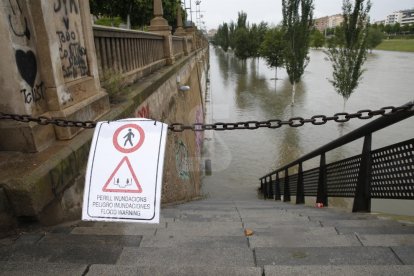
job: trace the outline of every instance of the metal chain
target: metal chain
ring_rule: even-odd
[[[384,116],[388,116],[401,111],[408,111],[414,107],[414,102],[398,107],[389,106],[374,110],[367,109],[359,111],[355,113],[346,113],[348,112],[337,113],[332,116],[316,115],[308,119],[301,117],[294,117],[287,120],[279,120],[279,119],[263,121],[252,121],[229,123],[218,122],[213,124],[206,124],[196,123],[191,125],[187,125],[179,123],[174,123],[169,125],[169,130],[173,132],[182,132],[186,130],[199,131],[213,130],[217,131],[234,130],[253,130],[263,128],[277,129],[283,126],[288,126],[296,128],[303,126],[306,124],[319,125],[323,125],[330,121],[334,121],[338,123],[343,123],[353,119],[367,120],[379,115]],[[61,127],[77,127],[89,129],[95,128],[97,122],[91,121],[76,121],[60,119],[52,119],[44,116],[38,117],[33,117],[29,115],[7,114],[0,111],[0,120],[11,120],[28,123],[29,122],[34,122],[40,125],[55,125]]]

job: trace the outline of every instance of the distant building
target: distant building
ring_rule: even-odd
[[[322,32],[326,29],[328,28],[329,17],[327,15],[326,17],[322,17],[322,18],[315,19],[314,24],[315,28]]]
[[[217,30],[215,29],[210,29],[207,34],[208,37],[210,38],[214,37],[214,36],[217,32]]]
[[[329,17],[328,24],[328,28],[334,28],[341,25],[344,21],[342,14],[338,14],[330,16]]]
[[[380,21],[375,21],[374,24],[381,25],[381,24],[384,25],[386,24],[386,20],[378,20]]]
[[[316,19],[315,18],[314,24],[315,28],[322,32],[329,28],[334,28],[341,25],[342,24],[344,20],[342,15],[340,14],[335,14],[337,15],[328,16]]]
[[[402,25],[409,25],[414,24],[414,9],[412,9],[408,10],[396,11],[395,12],[387,16],[387,19],[385,20],[385,24],[390,25],[392,25],[398,23]]]
[[[386,23],[388,25],[392,25],[397,23],[401,23],[402,13],[398,11],[399,12],[394,12],[394,13],[387,16]]]
[[[410,9],[412,10],[407,10],[401,11],[402,16],[401,17],[401,25],[409,25],[414,24],[414,9]]]

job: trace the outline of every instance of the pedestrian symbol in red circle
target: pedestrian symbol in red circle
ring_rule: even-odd
[[[135,124],[128,124],[121,127],[116,130],[113,136],[113,144],[116,149],[120,152],[126,154],[134,152],[140,148],[144,142],[145,138],[145,134],[142,128]]]

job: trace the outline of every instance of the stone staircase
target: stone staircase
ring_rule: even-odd
[[[76,222],[51,228],[24,233],[17,237],[0,240],[0,275],[186,275],[403,275],[414,275],[414,225],[379,218],[371,214],[357,214],[347,213],[331,208],[318,209],[304,206],[257,199],[242,201],[208,200],[208,199],[162,209],[162,219],[159,225],[82,222]],[[253,229],[253,235],[246,237],[244,229]]]

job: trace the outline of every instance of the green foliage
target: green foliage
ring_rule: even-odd
[[[382,43],[382,42],[384,35],[378,28],[376,28],[371,27],[368,31],[367,44],[367,48],[371,50],[375,48]]]
[[[251,41],[249,35],[249,31],[245,28],[238,28],[235,33],[235,42],[236,46],[235,51],[235,55],[239,58],[243,60],[244,60],[250,57],[250,49]]]
[[[268,66],[273,67],[277,69],[278,67],[282,67],[284,62],[283,56],[283,52],[285,48],[284,37],[283,31],[279,28],[271,28],[266,32],[263,43],[261,44],[260,51],[260,55],[265,59]]]
[[[105,89],[109,96],[111,102],[113,102],[116,97],[116,95],[120,92],[123,87],[122,78],[123,80],[122,75],[121,73],[114,70],[110,70],[105,72],[101,82],[102,87]]]
[[[413,39],[394,39],[384,40],[376,49],[380,50],[393,51],[413,52],[414,52],[414,36]]]
[[[313,0],[282,0],[282,7],[283,19],[282,26],[284,33],[284,38],[287,44],[284,53],[285,67],[289,76],[289,79],[292,85],[294,85],[299,82],[309,61],[308,53],[309,51],[310,31],[313,23]],[[294,100],[292,97],[292,104]]]
[[[153,17],[153,0],[90,0],[91,13],[99,17],[103,16],[108,17],[119,17],[126,22],[128,14],[130,16],[131,24],[132,26],[141,27],[149,25],[150,21]],[[163,0],[163,4],[164,18],[168,21],[171,26],[176,26],[176,13],[179,1]],[[185,11],[182,13],[185,14]]]
[[[95,24],[105,26],[115,27],[119,27],[119,26],[122,22],[122,18],[120,17],[116,17],[112,18],[108,17],[100,17],[95,23]]]
[[[227,52],[229,47],[229,30],[228,25],[227,23],[223,23],[223,25],[220,25],[217,32],[213,38],[213,44],[217,46],[221,46],[224,51]]]
[[[319,31],[320,30],[314,29],[311,34],[310,41],[311,39],[311,46],[318,49],[319,48],[323,47],[325,44],[325,38],[324,34]]]
[[[254,24],[250,27],[249,23],[247,21],[247,14],[242,11],[238,13],[237,25],[232,20],[229,24],[225,23],[220,25],[216,34],[213,39],[213,45],[221,46],[224,51],[227,51],[229,47],[233,49],[237,57],[244,60],[251,57],[259,57],[260,53],[259,49],[264,39],[267,29],[267,23],[263,22],[259,24]]]
[[[355,0],[354,7],[349,0],[343,0],[343,15],[344,19],[342,32],[338,33],[337,43],[330,45],[327,53],[332,63],[333,69],[333,80],[330,80],[336,90],[344,99],[345,102],[357,87],[364,71],[362,67],[366,59],[367,49],[368,26],[369,20],[368,15],[371,5],[370,0]]]

